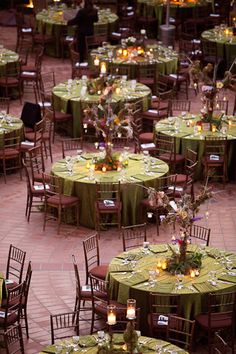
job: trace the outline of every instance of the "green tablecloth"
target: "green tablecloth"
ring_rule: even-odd
[[[69,177],[66,165],[65,160],[57,161],[52,167],[52,172],[56,175],[62,177],[64,181],[64,193],[68,195],[77,195],[80,199],[80,224],[87,227],[94,228],[94,208],[96,196],[96,190],[95,181],[118,182],[121,176],[119,172],[115,171],[109,171],[105,173],[96,170],[94,174],[95,180],[88,180],[88,170],[86,166],[95,154],[83,155],[86,159],[82,159],[82,161],[77,161],[75,157],[73,169],[73,175]],[[129,164],[126,170],[126,181],[121,182],[122,217],[122,225],[127,225],[138,224],[140,221],[140,203],[145,194],[145,189],[142,188],[142,185],[149,187],[158,187],[158,178],[166,174],[169,169],[167,164],[157,159],[152,159],[153,172],[147,175],[142,172],[143,160],[142,155],[129,154]]]
[[[235,60],[236,56],[236,36],[232,35],[232,28],[225,28],[227,29],[222,31],[223,30],[215,31],[214,29],[205,31],[202,33],[201,37],[210,41],[216,42],[217,44],[218,55],[226,62],[226,69],[227,71],[234,60]],[[231,34],[226,35],[226,30],[231,33]]]
[[[195,115],[186,115],[185,119],[178,117],[177,118],[180,124],[180,128],[177,133],[175,129],[175,123],[169,124],[169,120],[162,120],[155,125],[155,131],[160,132],[166,135],[176,136],[176,149],[177,153],[184,154],[188,148],[192,149],[198,153],[198,165],[196,171],[196,178],[202,178],[202,165],[201,163],[204,152],[204,142],[205,136],[213,136],[218,137],[227,136],[228,142],[228,164],[229,176],[231,169],[232,171],[235,162],[234,157],[234,153],[236,146],[236,117],[228,116],[228,118],[232,120],[232,125],[230,129],[228,129],[226,136],[219,131],[213,133],[210,131],[203,131],[199,133],[194,134],[194,126],[197,121],[200,120],[200,117]],[[192,121],[192,127],[187,127],[187,123],[190,118]]]
[[[18,54],[12,51],[5,48],[1,49],[0,50],[0,77],[3,76],[4,76],[5,72],[6,64],[12,63],[11,65],[14,67],[16,63],[17,61],[18,63],[19,56]]]
[[[60,8],[56,9],[44,10],[36,15],[37,24],[37,28],[39,32],[43,31],[44,26],[46,26],[46,34],[53,35],[55,36],[55,41],[53,45],[47,46],[46,51],[47,54],[58,57],[60,56],[60,38],[61,30],[67,26],[67,21],[64,21],[63,16],[63,11],[67,10]],[[98,11],[98,15],[99,21],[94,24],[94,31],[95,35],[99,30],[99,27],[106,24],[108,29],[108,34],[116,30],[118,23],[118,17],[115,13],[111,13],[109,9],[102,9]],[[75,31],[74,27],[68,27],[68,30],[71,35],[74,35]],[[77,10],[74,10],[76,15]]]
[[[80,80],[74,80],[72,83],[72,89],[68,92],[68,83],[61,84],[54,87],[53,92],[55,109],[65,112],[71,112],[73,115],[73,136],[76,137],[81,136],[82,132],[82,119],[83,109],[87,106],[93,104],[99,103],[101,95],[91,95],[86,92],[83,98],[81,96],[81,89],[84,83]],[[116,112],[120,110],[126,102],[133,102],[142,100],[143,111],[147,110],[150,105],[151,101],[151,90],[147,86],[137,83],[135,90],[131,90],[130,84],[129,80],[118,95],[115,91],[113,97],[112,103]]]
[[[96,354],[98,350],[97,343],[97,335],[91,335],[88,336],[73,337],[63,341],[60,344],[63,348],[62,354],[66,354],[66,346],[70,345],[73,346],[73,353],[80,353],[84,351],[84,348],[87,348],[86,352],[90,354]],[[186,351],[168,342],[158,339],[147,337],[141,336],[138,341],[138,345],[142,353],[155,353],[157,345],[164,349],[177,352],[180,354],[189,354]],[[119,350],[120,348],[120,354],[123,350],[122,346],[125,344],[122,333],[113,333],[113,341],[114,349]],[[55,354],[56,350],[56,344],[54,345],[49,345],[42,351],[38,354],[49,353]]]
[[[95,58],[97,58],[101,61],[106,61],[108,65],[115,64],[123,66],[128,66],[130,69],[130,79],[137,79],[138,76],[139,64],[142,64],[150,62],[155,62],[157,71],[157,73],[165,74],[169,74],[177,72],[178,60],[178,55],[176,52],[165,47],[157,44],[147,44],[145,49],[147,53],[151,48],[153,55],[153,59],[149,60],[148,56],[143,56],[133,57],[132,60],[130,58],[118,57],[117,54],[117,50],[121,47],[109,45],[105,48],[100,47],[91,51],[91,64],[93,64]],[[112,52],[112,58],[109,62],[108,52]]]
[[[158,26],[165,22],[165,18],[163,18],[163,10],[164,8],[163,1],[159,0],[138,0],[137,5],[137,16],[147,16],[154,15],[158,20]],[[178,16],[182,19],[180,20],[184,21],[189,18],[193,18],[195,14],[195,10],[202,6],[207,6],[210,4],[206,1],[192,2],[183,2],[183,3],[178,1],[174,2],[175,1],[171,1],[170,8],[170,16],[175,18],[178,10],[179,15]],[[196,13],[196,18],[197,16],[197,11]]]
[[[23,126],[23,122],[18,118],[12,116],[8,114],[7,116],[1,114],[1,111],[0,113],[0,146],[2,146],[3,142],[3,133],[6,132],[10,132],[15,130],[19,130],[21,134]]]
[[[206,249],[206,256],[203,257],[202,266],[199,277],[192,278],[188,275],[184,275],[183,285],[183,289],[176,289],[175,284],[176,280],[175,277],[166,271],[160,269],[160,274],[157,278],[157,281],[152,288],[148,281],[149,277],[148,270],[153,270],[157,268],[157,264],[159,259],[163,260],[172,254],[170,245],[155,245],[154,252],[150,251],[150,253],[146,255],[143,253],[141,248],[129,251],[129,253],[136,255],[136,267],[132,270],[120,272],[118,267],[122,267],[123,262],[122,255],[119,255],[112,260],[109,266],[109,273],[108,277],[110,286],[110,293],[112,298],[126,305],[127,298],[135,298],[137,302],[137,307],[141,307],[141,314],[143,330],[148,327],[146,322],[149,305],[149,299],[148,295],[150,291],[155,292],[159,292],[169,294],[180,294],[180,301],[181,313],[185,318],[192,319],[201,312],[207,310],[207,306],[206,297],[209,292],[228,291],[236,290],[236,276],[231,276],[230,280],[223,277],[229,277],[223,265],[214,257],[219,255],[219,251],[208,247]],[[218,279],[215,286],[208,282],[209,274],[212,270],[216,271],[216,275]],[[225,253],[232,261],[236,268],[236,254]],[[199,249],[197,245],[189,245],[188,249],[193,252]],[[158,246],[160,251],[158,254]]]

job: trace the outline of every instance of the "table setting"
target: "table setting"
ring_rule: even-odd
[[[23,128],[23,123],[20,119],[9,114],[3,113],[5,112],[0,112],[0,141],[1,143],[1,138],[3,135],[3,133],[7,133],[13,131],[19,130],[20,132]]]
[[[12,63],[14,66],[14,63],[17,63],[19,59],[19,55],[15,52],[4,47],[2,46],[4,45],[0,45],[0,76],[4,76],[5,72],[5,68],[6,64]]]
[[[103,46],[92,50],[90,54],[91,59],[90,60],[92,65],[97,66],[101,62],[106,62],[108,67],[112,64],[123,65],[129,65],[131,69],[130,79],[133,79],[137,77],[137,71],[139,67],[139,64],[151,63],[155,63],[158,71],[163,74],[169,74],[177,72],[178,54],[170,47],[165,47],[158,43],[154,44],[149,44],[141,43],[140,40],[133,37],[129,37],[121,40],[121,45],[119,46],[110,45],[109,43],[105,43]]]

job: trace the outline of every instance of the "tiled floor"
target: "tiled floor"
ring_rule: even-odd
[[[41,348],[50,342],[49,314],[72,310],[75,297],[75,284],[71,258],[72,253],[76,255],[82,279],[84,279],[85,272],[82,245],[82,240],[94,231],[79,226],[79,230],[72,226],[63,226],[59,236],[56,232],[56,226],[54,222],[48,224],[44,233],[42,229],[42,214],[32,214],[29,224],[25,218],[26,188],[25,177],[21,182],[18,174],[13,174],[8,177],[6,186],[0,176],[0,270],[5,271],[9,245],[12,244],[28,252],[26,262],[32,260],[33,272],[32,281],[30,290],[28,311],[30,334],[30,339],[25,341],[26,354],[34,354],[39,352]],[[209,219],[204,218],[202,224],[211,228],[211,245],[236,252],[236,204],[235,200],[236,192],[235,182],[227,184],[225,188],[220,184],[213,184],[213,197],[208,204],[201,208],[200,214],[205,215],[205,211],[209,209]],[[113,231],[104,232],[100,240],[101,258],[103,262],[109,262],[113,256],[122,250],[121,240],[117,232]],[[44,72],[55,70],[57,82],[70,78],[69,60],[64,61],[46,57],[42,66]],[[15,41],[15,28],[0,27],[0,42],[9,48],[14,49]],[[168,230],[161,227],[160,237],[156,236],[156,226],[148,225],[148,238],[150,242],[169,242],[170,234]],[[192,112],[198,112],[200,99],[191,92]],[[11,113],[20,114],[22,107],[17,100],[11,102]],[[54,162],[60,155],[60,148],[58,136],[53,147]],[[24,97],[25,101],[31,100],[31,94],[26,93]],[[207,353],[202,347],[197,349],[197,353]],[[50,170],[50,163],[47,161],[47,169]]]

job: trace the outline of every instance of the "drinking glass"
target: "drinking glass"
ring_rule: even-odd
[[[183,288],[183,283],[184,275],[178,270],[175,271],[176,281],[176,285],[175,283],[176,289],[178,289],[179,290]]]
[[[143,244],[143,252],[146,254],[150,253],[149,252],[149,242],[148,241],[144,241]]]
[[[81,154],[82,156],[83,150],[82,149],[78,149],[77,152],[77,161],[81,161],[82,159]]]
[[[156,273],[156,271],[154,270],[149,270],[149,283],[151,287],[154,287],[156,282],[157,282]]]
[[[209,277],[208,281],[213,285],[215,286],[217,284],[216,271],[210,271],[209,273]]]

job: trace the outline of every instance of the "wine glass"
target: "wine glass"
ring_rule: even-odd
[[[83,151],[82,149],[78,149],[77,152],[77,161],[81,161],[82,160],[82,156],[81,158]]]
[[[149,280],[148,282],[151,287],[154,287],[156,282],[157,282],[156,273],[156,271],[154,270],[149,270]]]
[[[144,241],[143,244],[143,252],[146,254],[150,253],[149,252],[149,242],[148,241]]]
[[[183,288],[183,284],[184,274],[181,274],[183,273],[179,270],[176,270],[175,272],[176,282],[175,286],[177,290],[178,289],[179,290]]]

